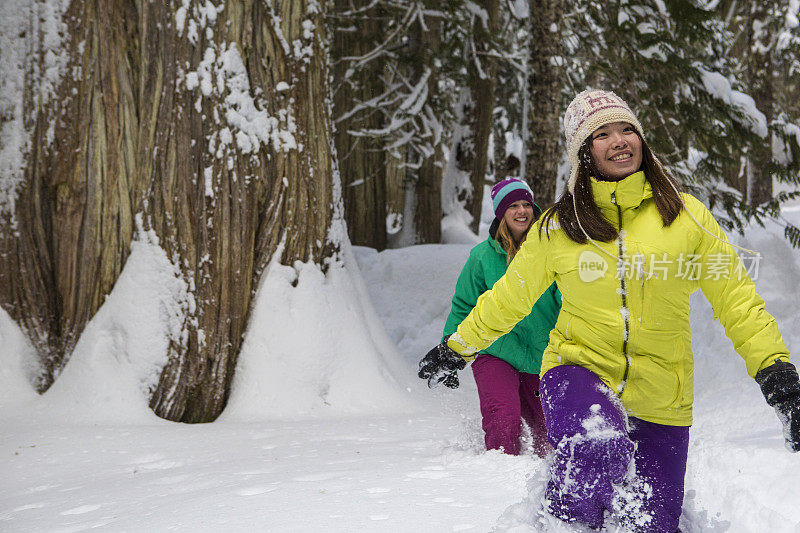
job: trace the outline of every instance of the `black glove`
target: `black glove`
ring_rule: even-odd
[[[464,368],[467,362],[446,344],[449,337],[448,335],[442,343],[430,350],[422,359],[419,363],[419,369],[418,376],[423,379],[427,379],[429,388],[435,388],[439,383],[443,383],[447,387],[453,389],[458,388],[459,382],[457,371]]]
[[[772,365],[759,371],[755,377],[768,404],[774,408],[783,426],[783,430],[786,446],[789,450],[795,452],[800,451],[800,379],[793,364],[782,361],[777,361]]]

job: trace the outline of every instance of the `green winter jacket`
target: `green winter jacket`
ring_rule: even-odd
[[[561,304],[560,294],[554,282],[535,303],[530,314],[521,320],[511,331],[497,339],[480,353],[486,353],[502,359],[512,365],[518,371],[535,374],[539,374],[542,361],[542,354],[548,343],[550,333],[557,319]],[[501,278],[507,269],[507,253],[493,237],[496,230],[496,222],[490,230],[491,236],[473,248],[467,261],[459,275],[451,305],[451,310],[444,327],[443,337],[455,332],[457,327],[473,308],[480,295],[491,288],[497,280]]]
[[[684,209],[670,226],[665,227],[655,205],[651,188],[641,171],[619,182],[592,182],[594,197],[604,216],[620,230],[619,238],[609,243],[598,242],[604,253],[590,242],[582,245],[569,239],[554,220],[550,226],[549,237],[532,229],[504,277],[479,299],[472,313],[461,323],[447,345],[465,356],[489,345],[529,312],[533,303],[555,281],[562,295],[562,308],[543,358],[542,373],[558,365],[579,365],[591,370],[617,393],[630,415],[655,423],[680,426],[692,425],[694,370],[689,317],[689,296],[701,288],[737,351],[745,361],[750,377],[777,360],[787,360],[789,355],[773,317],[765,309],[764,301],[757,295],[754,284],[732,246],[713,237],[725,238],[716,220],[698,199],[683,193]]]

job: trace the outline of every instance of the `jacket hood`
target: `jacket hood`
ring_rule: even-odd
[[[503,255],[507,255],[507,253],[496,239],[496,234],[499,228],[499,221],[496,217],[490,226],[489,231],[490,236],[488,240],[493,249],[498,253]]]
[[[500,221],[496,218],[494,218],[491,224],[489,229],[489,233],[490,237],[494,240],[496,239],[496,234],[499,228],[499,225]]]

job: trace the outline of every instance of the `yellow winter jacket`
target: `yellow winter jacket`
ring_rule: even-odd
[[[788,360],[789,355],[773,317],[765,310],[764,300],[757,295],[753,281],[732,246],[709,235],[686,213],[688,209],[707,230],[724,240],[725,236],[707,208],[692,195],[682,194],[685,208],[670,226],[665,227],[655,205],[650,185],[640,171],[618,182],[592,182],[594,198],[606,218],[620,230],[620,237],[609,243],[597,242],[606,254],[590,242],[582,245],[570,240],[554,220],[548,237],[534,228],[502,278],[479,298],[475,307],[447,344],[465,357],[488,346],[528,314],[540,295],[555,281],[562,295],[562,309],[543,356],[542,375],[558,365],[579,365],[591,370],[617,393],[630,415],[655,423],[680,426],[692,425],[694,368],[689,319],[689,296],[700,287],[737,351],[745,361],[750,376],[779,359]]]

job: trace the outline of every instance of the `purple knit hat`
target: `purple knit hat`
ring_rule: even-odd
[[[534,203],[532,191],[526,182],[517,178],[507,178],[494,185],[491,191],[491,195],[495,217],[499,220],[501,220],[509,206],[513,203],[520,200],[526,200],[532,204]]]

